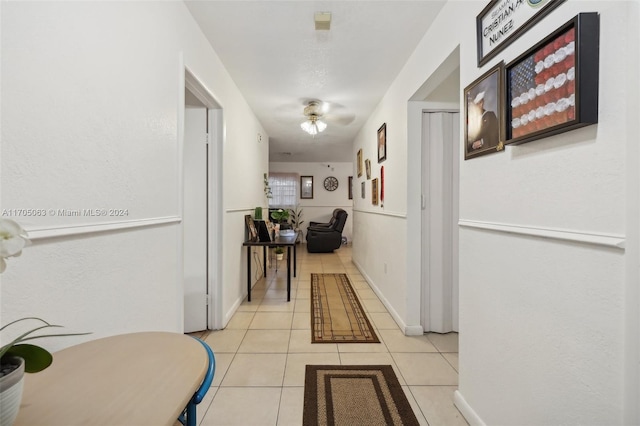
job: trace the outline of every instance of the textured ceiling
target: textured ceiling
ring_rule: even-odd
[[[445,2],[424,0],[418,1],[269,1],[245,1],[187,1],[186,5],[228,70],[270,137],[270,161],[349,161],[352,153],[352,141],[410,55]],[[312,99],[329,102],[330,108],[324,118],[329,128],[313,138],[301,130],[300,123],[305,120],[303,113],[305,103]],[[332,12],[331,31],[315,31],[313,15],[317,12]]]

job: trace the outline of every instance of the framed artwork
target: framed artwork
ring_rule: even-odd
[[[362,163],[363,158],[362,157],[362,149],[359,149],[357,153],[357,176],[360,177],[362,176],[363,172],[362,173],[363,168]]]
[[[300,176],[300,199],[314,199],[313,186],[313,176]]]
[[[366,194],[365,181],[364,181],[362,182],[361,183],[361,198],[364,199],[366,198]]]
[[[251,215],[245,215],[245,222],[247,234],[247,241],[258,241],[258,234],[257,229]]]
[[[504,64],[502,61],[464,89],[465,111],[464,151],[466,160],[472,158],[502,150],[503,148],[504,96],[503,84]]]
[[[378,179],[376,178],[372,180],[372,204],[374,205],[378,205]]]
[[[384,201],[384,166],[381,166],[380,169],[380,200],[382,204]]]
[[[505,67],[505,72],[507,96],[505,144],[517,144],[535,140],[589,125],[598,123],[599,59],[599,17],[597,13],[580,13],[575,17]]]
[[[349,176],[348,179],[348,199],[353,199],[353,193],[352,189],[353,183],[353,176]]]
[[[386,153],[386,122],[377,130],[378,140],[378,164],[385,160],[387,156]]]
[[[367,179],[371,179],[371,163],[369,159],[366,159],[365,161],[366,177]]]
[[[491,0],[488,4],[476,18],[476,29],[477,47],[478,67],[482,66],[519,37],[535,25],[555,8],[566,0]]]

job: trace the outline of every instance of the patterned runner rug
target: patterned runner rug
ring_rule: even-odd
[[[326,425],[406,425],[410,426],[419,425],[392,367],[388,365],[348,366],[306,365],[303,417],[303,426]]]
[[[311,273],[311,319],[312,343],[380,343],[366,315],[346,274],[319,274]]]

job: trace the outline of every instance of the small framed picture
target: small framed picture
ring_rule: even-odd
[[[353,199],[353,193],[352,189],[353,183],[353,176],[349,176],[348,179],[348,199]]]
[[[357,153],[357,176],[360,177],[362,176],[363,172],[363,166],[362,149],[359,149]]]
[[[258,241],[258,234],[257,229],[251,215],[245,215],[245,222],[247,234],[247,241]]]
[[[313,186],[313,176],[300,176],[300,199],[314,199]]]
[[[364,181],[362,182],[361,183],[361,198],[364,199],[366,198],[366,190],[365,181]]]
[[[369,159],[366,159],[365,161],[366,177],[367,179],[371,179],[371,163]]]
[[[465,121],[464,146],[465,160],[486,154],[494,153],[503,149],[504,145],[503,126],[504,94],[503,85],[504,63],[501,62],[480,77],[464,89],[465,109]]]
[[[376,178],[372,180],[372,204],[374,205],[378,205],[378,178]]]
[[[385,160],[387,156],[386,153],[386,122],[377,130],[378,140],[378,164]]]

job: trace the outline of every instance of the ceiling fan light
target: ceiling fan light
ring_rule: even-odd
[[[315,129],[315,127],[311,121],[304,121],[304,122],[300,124],[301,128],[306,132],[312,135],[316,134],[317,132]]]
[[[300,125],[303,130],[309,134],[313,136],[325,130],[327,126],[327,124],[320,120],[319,120],[317,116],[311,115],[308,120],[304,122]]]

